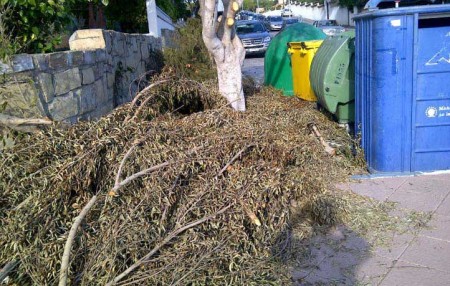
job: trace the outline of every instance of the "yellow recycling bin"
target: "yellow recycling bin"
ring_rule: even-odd
[[[309,77],[311,64],[314,56],[316,52],[322,43],[322,40],[312,40],[314,41],[294,42],[288,42],[288,52],[291,57],[292,78],[293,82],[293,90],[295,95],[302,99],[309,101],[318,101],[311,86]]]

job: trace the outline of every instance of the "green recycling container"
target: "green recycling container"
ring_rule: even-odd
[[[310,82],[319,104],[335,116],[339,123],[345,123],[354,122],[354,112],[355,107],[354,98],[354,80],[355,76],[354,65],[354,49],[355,31],[348,31],[338,35],[330,36],[324,41],[318,50],[311,64],[310,77]]]
[[[288,53],[288,42],[300,42],[314,40],[322,40],[326,38],[326,35],[319,29],[309,24],[303,23],[297,23],[284,29],[273,38],[265,54],[264,65],[264,84],[272,86],[283,91],[284,95],[290,96],[294,95],[294,91],[292,77],[292,71],[290,57]]]

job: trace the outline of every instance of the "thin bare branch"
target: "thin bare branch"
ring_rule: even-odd
[[[71,249],[78,227],[89,211],[93,206],[97,200],[97,196],[95,194],[85,206],[80,213],[75,219],[70,230],[64,249],[63,258],[62,256],[61,264],[59,282],[59,286],[67,286],[67,280],[69,264],[70,254]]]
[[[118,184],[113,187],[111,191],[114,192],[118,191],[121,188],[129,183],[135,179],[145,175],[163,168],[168,166],[173,163],[175,163],[172,161],[167,161],[162,163],[143,170],[128,177],[123,180]]]
[[[227,162],[227,163],[219,172],[216,177],[216,178],[223,174],[232,163],[242,155],[245,151],[251,147],[255,146],[254,144],[250,144],[241,149],[238,153],[233,156],[231,160]]]
[[[121,280],[138,267],[144,263],[165,245],[178,235],[186,230],[196,226],[216,217],[218,215],[223,213],[233,205],[230,204],[213,214],[202,218],[185,225],[181,227],[176,229],[168,234],[163,240],[153,248],[150,252],[128,268],[123,272],[117,276],[111,281],[106,284],[106,286],[114,285]]]
[[[138,93],[131,103],[131,104],[130,108],[134,107],[141,96],[147,93],[148,91],[156,86],[169,81],[169,79],[164,79],[166,80],[162,80],[154,82],[148,86],[143,89],[143,90]]]
[[[124,157],[121,161],[119,167],[119,168],[116,175],[115,182],[114,186],[117,186],[121,183],[119,182],[122,171],[124,164],[128,157],[129,157],[136,146],[136,144],[133,144],[129,150],[127,152]]]
[[[8,262],[0,271],[0,284],[7,276],[8,278],[8,274],[14,270],[18,265],[21,262],[18,260],[13,260],[15,261]]]
[[[49,125],[53,124],[53,121],[47,118],[21,118],[8,115],[0,113],[0,124],[9,126],[10,125],[16,125],[14,126],[23,125]]]

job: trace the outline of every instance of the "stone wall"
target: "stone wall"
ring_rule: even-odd
[[[139,34],[127,34],[103,30],[77,30],[70,38],[70,51],[47,54],[24,54],[13,56],[10,66],[0,63],[0,73],[5,74],[0,89],[0,107],[6,101],[6,109],[2,112],[21,117],[45,116],[57,121],[72,123],[82,120],[94,119],[106,114],[115,107],[131,100],[138,87],[138,79],[149,70],[160,70],[162,63],[162,40],[150,36]]]

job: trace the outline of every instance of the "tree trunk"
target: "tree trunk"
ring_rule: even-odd
[[[228,101],[234,110],[245,111],[245,99],[242,86],[242,66],[245,56],[245,50],[240,40],[235,33],[234,21],[234,17],[242,0],[232,1],[234,0],[223,0],[224,10],[221,22],[217,21],[217,2],[214,0],[200,0],[202,23],[202,34],[203,40],[208,50],[213,56],[217,66],[218,79],[219,85],[219,91]]]
[[[88,21],[88,25],[90,29],[96,28],[96,22],[94,14],[94,7],[93,3],[89,2],[88,5],[88,10],[89,16]]]
[[[97,8],[97,18],[96,20],[97,24],[97,28],[105,29],[106,27],[106,23],[104,15],[104,10],[102,6],[100,4]]]
[[[240,111],[245,111],[246,108],[245,103],[245,99],[242,86],[242,76],[241,65],[237,56],[232,53],[225,54],[225,62],[218,62],[216,61],[218,77],[219,91],[228,101],[231,105],[233,109]]]

